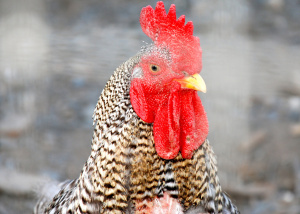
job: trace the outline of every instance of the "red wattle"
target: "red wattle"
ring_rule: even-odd
[[[208,134],[208,122],[207,117],[200,99],[195,91],[187,90],[189,91],[181,91],[181,111],[180,122],[181,126],[180,131],[181,129],[180,140],[180,150],[183,158],[190,159],[193,155],[193,151],[200,147],[206,138]]]
[[[180,84],[174,84],[174,86],[171,90],[168,101],[160,105],[157,111],[153,127],[155,147],[157,152],[159,156],[165,159],[172,159],[176,157],[180,149],[179,138],[180,140],[180,128],[179,124],[180,110],[180,99],[179,94]]]
[[[182,155],[186,158],[191,158],[190,153],[191,148],[195,141],[195,137],[194,133],[195,127],[195,118],[194,107],[192,101],[193,101],[192,94],[193,96],[193,91],[187,90],[181,92],[181,110],[180,121],[181,127],[180,132],[180,148]]]
[[[131,85],[130,94],[131,103],[138,116],[144,121],[150,123],[154,123],[153,126],[154,140],[156,151],[161,158],[168,159],[172,159],[176,157],[179,151],[181,152],[183,158],[189,159],[193,157],[193,152],[203,143],[208,134],[208,123],[206,115],[200,99],[197,94],[197,92],[193,90],[181,89],[179,82],[172,82],[166,94],[153,95],[147,94],[147,90],[143,89],[142,84],[138,81],[133,80]]]

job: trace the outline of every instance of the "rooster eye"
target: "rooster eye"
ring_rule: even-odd
[[[150,64],[150,70],[155,73],[158,73],[156,72],[160,71],[160,67],[156,65],[152,64]]]

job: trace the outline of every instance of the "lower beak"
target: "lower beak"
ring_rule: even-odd
[[[176,79],[174,80],[180,83],[182,88],[186,88],[195,90],[200,91],[204,93],[206,93],[206,85],[202,77],[198,74],[193,74],[195,75],[185,77],[185,78],[180,79]]]

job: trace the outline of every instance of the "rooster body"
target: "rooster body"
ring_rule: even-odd
[[[189,117],[186,112],[181,100],[187,100],[189,106],[195,110],[196,123],[198,119],[206,124],[206,115],[202,116],[202,112],[195,109],[201,104],[193,90],[181,88],[186,84],[179,80],[195,75],[200,72],[201,65],[197,67],[197,72],[189,71],[186,67],[184,72],[173,72],[171,76],[167,73],[163,79],[159,77],[167,72],[169,67],[174,67],[172,51],[177,49],[167,48],[161,44],[155,43],[143,48],[135,57],[131,58],[119,67],[107,83],[100,97],[94,112],[94,121],[95,127],[92,142],[92,151],[78,179],[61,184],[61,189],[52,199],[42,198],[35,208],[35,213],[155,213],[172,213],[176,214],[185,213],[239,213],[226,194],[222,192],[217,173],[216,158],[206,137],[208,130],[183,120]],[[164,9],[162,2],[158,2],[157,7],[160,13]],[[195,146],[188,144],[193,141],[200,145]],[[188,131],[180,127],[180,123],[187,127]],[[170,9],[169,14],[175,12],[175,7]],[[143,13],[152,11],[148,6]],[[174,112],[186,117],[174,115]],[[193,132],[200,133],[191,136]],[[169,79],[176,79],[175,83]],[[141,20],[142,25],[145,20]],[[157,83],[162,85],[157,87]],[[165,124],[163,120],[168,120]],[[182,141],[182,136],[186,137]],[[179,100],[179,104],[175,103]]]

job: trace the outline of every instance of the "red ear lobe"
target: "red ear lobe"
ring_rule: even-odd
[[[140,82],[140,81],[133,79],[131,83],[130,94],[130,98],[133,108],[139,117],[144,121],[148,123],[153,123],[154,121],[154,111],[152,111],[146,100],[145,92],[144,91],[141,83]]]

